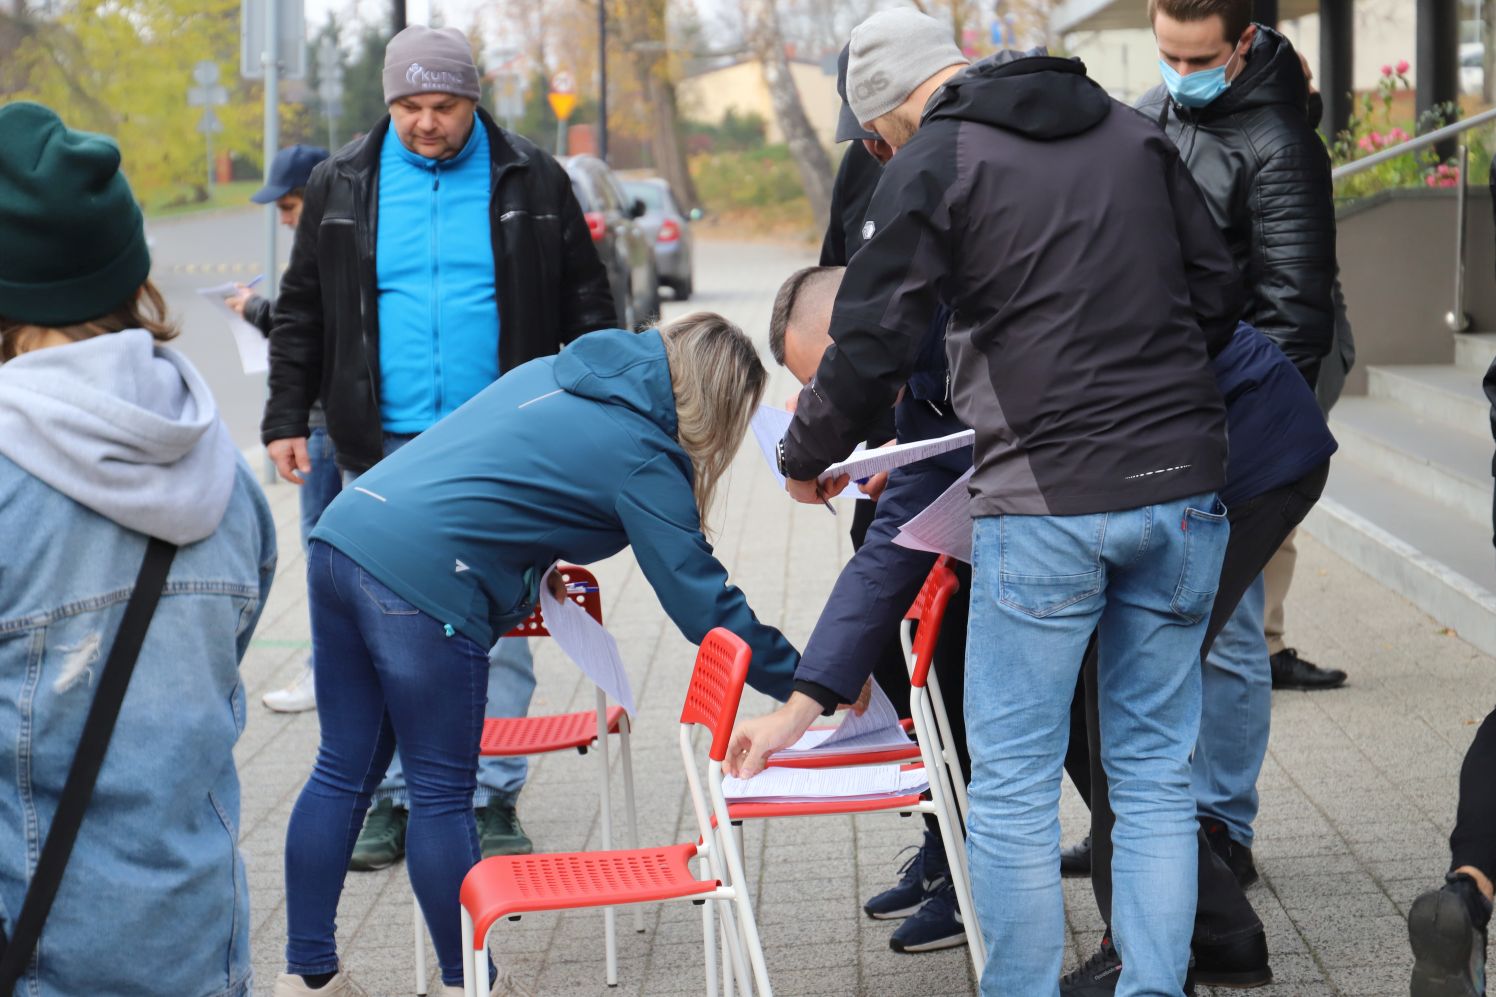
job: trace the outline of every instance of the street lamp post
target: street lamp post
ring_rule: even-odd
[[[392,34],[397,34],[407,26],[406,0],[393,0]]]
[[[605,0],[597,0],[597,13],[599,56],[598,145],[599,157],[606,162],[608,155],[607,55],[606,16]]]

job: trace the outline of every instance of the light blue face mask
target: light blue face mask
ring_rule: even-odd
[[[1187,108],[1203,108],[1219,98],[1231,85],[1227,77],[1227,71],[1236,55],[1236,51],[1225,65],[1199,71],[1183,76],[1161,58],[1159,62],[1163,82],[1175,102]]]

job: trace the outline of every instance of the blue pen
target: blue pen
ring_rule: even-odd
[[[258,284],[265,279],[266,274],[260,274],[249,281],[245,286],[249,288],[253,288]]]

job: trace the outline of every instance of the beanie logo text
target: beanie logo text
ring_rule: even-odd
[[[408,84],[419,86],[462,86],[464,82],[463,77],[459,74],[448,71],[434,71],[425,69],[420,63],[412,63],[408,68],[405,74],[405,79]]]
[[[869,78],[858,82],[855,88],[855,95],[860,100],[866,100],[888,88],[890,84],[890,80],[885,72],[879,71]]]

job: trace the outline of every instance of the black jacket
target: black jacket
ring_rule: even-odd
[[[829,221],[822,244],[819,262],[821,266],[845,266],[862,244],[862,231],[866,210],[882,174],[882,165],[858,140],[850,143],[842,159],[833,185]]]
[[[1335,311],[1331,292],[1336,273],[1336,237],[1330,159],[1323,143],[1306,118],[1307,83],[1297,54],[1286,38],[1259,24],[1245,67],[1226,92],[1205,108],[1193,110],[1174,105],[1161,85],[1144,96],[1138,106],[1141,113],[1165,124],[1226,238],[1247,286],[1248,304],[1241,318],[1272,338],[1313,386],[1322,360],[1334,343]]]
[[[1224,410],[1207,359],[1229,342],[1242,308],[1241,284],[1227,248],[1176,149],[1152,122],[1108,98],[1077,60],[1037,57],[978,63],[952,79],[931,101],[918,132],[887,165],[867,215],[872,236],[851,260],[833,311],[830,345],[811,384],[803,391],[781,453],[788,476],[806,481],[849,452],[870,421],[889,406],[916,363],[929,318],[943,302],[955,313],[947,337],[955,415],[976,431],[973,514],[1078,515],[1139,507],[1216,490],[1225,478]]]
[[[321,397],[339,466],[360,473],[379,461],[383,454],[380,408],[379,335],[375,256],[380,152],[390,127],[388,117],[364,137],[317,166],[308,184],[291,258],[276,304],[270,351],[269,396],[261,429],[264,442],[306,436],[311,403]],[[519,136],[503,131],[480,108],[478,118],[488,132],[491,161],[490,221],[500,322],[499,371],[554,353],[585,332],[619,325],[606,275],[565,170],[550,156]]]

